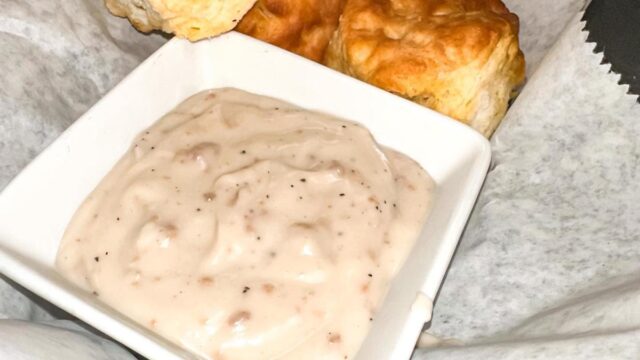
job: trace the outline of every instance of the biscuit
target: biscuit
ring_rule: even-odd
[[[127,17],[137,30],[144,32],[149,32],[153,30],[161,30],[193,41],[217,35],[228,31],[234,28],[245,14],[254,4],[256,0],[105,0],[105,4],[111,13],[117,16]]]
[[[524,79],[524,57],[519,48],[518,37],[518,17],[513,14],[498,0],[347,0],[338,27],[331,40],[324,59],[325,64],[335,69],[440,112],[469,125],[487,137],[491,135],[506,112],[508,102]]]
[[[320,62],[323,58],[330,39],[338,25],[338,21],[345,0],[258,0],[254,6],[241,21],[236,30],[316,61]]]

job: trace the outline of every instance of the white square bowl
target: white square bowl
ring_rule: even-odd
[[[484,138],[468,127],[430,110],[287,52],[237,33],[232,32],[216,38],[195,43],[173,39],[151,56],[77,121],[17,176],[0,195],[0,271],[20,284],[150,359],[192,358],[193,356],[143,328],[72,285],[55,272],[54,261],[60,239],[75,210],[125,152],[136,135],[190,95],[208,88],[233,87],[281,99],[305,108],[316,110],[364,124],[380,143],[401,151],[419,162],[431,175],[437,184],[434,206],[421,235],[391,287],[358,354],[357,359],[408,359],[423,325],[431,317],[431,302],[435,297],[486,174],[490,160],[490,145]]]

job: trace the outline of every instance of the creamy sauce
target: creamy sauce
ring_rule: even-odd
[[[155,332],[200,355],[214,359],[351,359],[356,353],[393,278],[415,242],[428,210],[433,183],[422,167],[404,155],[378,146],[368,131],[360,125],[300,109],[280,101],[231,89],[204,91],[188,99],[137,137],[131,148],[79,208],[67,229],[57,256],[57,268],[68,279],[95,295],[102,301]]]

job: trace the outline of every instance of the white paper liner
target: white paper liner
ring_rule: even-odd
[[[640,229],[640,192],[636,189],[640,174],[640,107],[635,96],[626,94],[629,87],[618,85],[619,76],[609,72],[610,64],[601,65],[603,54],[593,54],[594,43],[585,43],[587,35],[579,12],[539,65],[493,138],[493,165],[436,304],[429,334],[438,338],[459,340],[462,344],[438,343],[427,349],[416,350],[414,359],[626,359],[637,359],[640,355],[640,248],[638,244]]]

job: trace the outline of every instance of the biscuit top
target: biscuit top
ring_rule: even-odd
[[[393,91],[397,87],[402,87],[398,92],[407,90],[396,81],[401,82],[403,74],[407,76],[436,68],[440,71],[454,71],[473,62],[486,62],[502,37],[517,37],[518,29],[518,17],[513,14],[498,0],[350,0],[344,11],[340,30],[345,43],[346,57],[350,64],[350,69],[374,84]],[[523,73],[524,66],[517,66],[516,72]],[[522,77],[519,73],[514,77]]]
[[[518,17],[513,14],[498,0],[349,0],[346,5],[337,30],[332,38],[325,57],[325,64],[333,68],[440,112],[468,124],[486,136],[491,134],[506,111],[509,98],[514,94],[514,88],[524,80],[524,57],[518,46]]]
[[[321,61],[331,37],[338,25],[338,21],[345,0],[259,0],[241,21],[236,30],[316,61]]]
[[[218,35],[234,28],[240,21],[245,14],[254,4],[256,0],[105,0],[106,7],[115,15],[129,18],[132,24],[140,31],[147,32],[158,29],[193,41]]]

